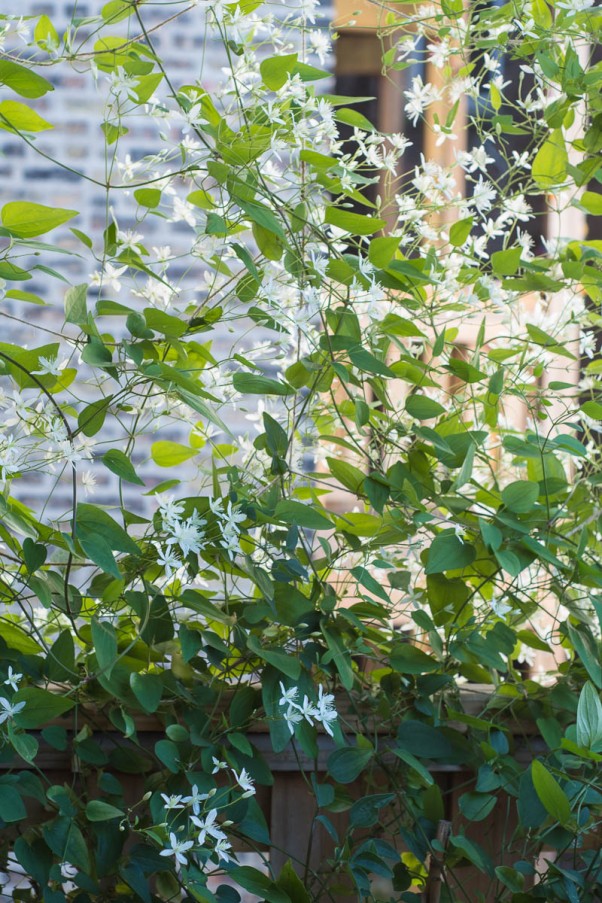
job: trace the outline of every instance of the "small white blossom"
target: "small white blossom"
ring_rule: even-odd
[[[176,862],[182,865],[186,865],[187,861],[185,854],[195,845],[193,841],[178,840],[175,834],[171,832],[169,837],[171,846],[159,852],[161,856],[175,856]]]
[[[1,724],[10,719],[11,719],[25,708],[25,702],[21,702],[13,704],[6,697],[0,697],[0,724]]]
[[[14,691],[18,691],[18,685],[19,681],[23,679],[23,674],[14,672],[13,668],[9,665],[7,676],[7,678],[4,682],[4,685],[9,685]]]

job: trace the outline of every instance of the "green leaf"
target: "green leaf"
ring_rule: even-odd
[[[570,819],[570,804],[567,796],[553,776],[539,760],[533,760],[531,767],[531,774],[536,793],[547,812],[562,825],[566,825]]]
[[[437,417],[445,412],[445,408],[439,403],[425,395],[415,394],[411,394],[407,399],[405,403],[405,409],[411,416],[419,420],[427,420]]]
[[[471,862],[480,870],[491,876],[493,875],[493,866],[489,857],[481,847],[480,845],[470,840],[462,834],[458,835],[452,835],[450,838],[450,844],[455,848],[460,850],[466,857]]]
[[[156,711],[160,703],[163,690],[163,682],[159,674],[142,674],[134,672],[130,674],[130,685],[135,696],[146,712],[151,713]]]
[[[267,231],[272,233],[284,242],[285,234],[281,225],[272,211],[264,205],[254,202],[249,202],[238,199],[238,205],[252,221]]]
[[[86,817],[90,822],[100,822],[110,820],[116,818],[123,818],[126,813],[112,805],[100,800],[93,800],[87,803],[85,811]]]
[[[26,809],[21,796],[14,787],[5,784],[0,786],[0,818],[5,822],[9,823],[24,820],[27,816]]]
[[[6,292],[6,297],[21,301],[28,303],[32,303],[41,306],[46,306],[46,302],[41,298],[33,293],[14,289],[12,289]]]
[[[0,212],[0,216],[3,226],[19,237],[29,238],[41,235],[59,226],[78,215],[78,211],[46,206],[34,203],[19,201],[6,203]]]
[[[41,651],[41,647],[32,637],[16,624],[5,621],[3,621],[1,629],[2,638],[9,648],[27,655],[35,655]],[[36,578],[30,578],[34,582]]]
[[[493,271],[496,275],[503,276],[510,276],[515,274],[519,267],[521,258],[522,248],[518,247],[492,253],[491,259]]]
[[[252,228],[253,237],[260,251],[268,260],[279,261],[284,251],[284,245],[281,239],[271,230],[266,229],[257,223],[253,221]]]
[[[602,194],[596,193],[597,192],[586,191],[579,199],[579,204],[583,207],[592,215],[602,215]]]
[[[295,67],[298,57],[297,53],[283,55],[270,57],[261,61],[260,66],[260,72],[263,82],[269,90],[278,91],[287,81],[289,76]]]
[[[464,817],[470,821],[482,821],[491,813],[495,806],[497,799],[494,795],[490,794],[473,792],[469,792],[461,795],[459,799],[459,808]]]
[[[349,650],[345,645],[340,634],[323,627],[322,632],[328,646],[329,653],[324,657],[324,661],[332,660],[336,667],[343,686],[346,690],[351,690],[355,681],[355,677],[351,662],[351,658]]]
[[[367,350],[362,348],[349,350],[349,357],[352,363],[358,370],[382,376],[390,377],[394,377],[395,373],[381,360]]]
[[[288,434],[276,420],[264,411],[263,416],[263,423],[266,435],[266,442],[268,450],[273,456],[284,456],[288,448]]]
[[[47,671],[49,679],[53,681],[72,681],[77,680],[77,673],[75,667],[75,650],[73,636],[71,630],[65,629],[59,635],[49,650],[47,657]]]
[[[99,667],[105,674],[108,679],[117,661],[118,654],[117,639],[115,629],[109,622],[99,620],[95,615],[91,621],[91,631],[92,641]]]
[[[534,180],[540,187],[545,189],[560,185],[566,180],[568,168],[568,154],[563,134],[561,129],[555,129],[536,154],[532,166],[532,176]]]
[[[144,481],[138,477],[129,457],[119,450],[115,449],[111,449],[105,453],[102,459],[103,464],[112,472],[124,480],[131,483],[144,486]]]
[[[304,883],[296,873],[290,859],[284,865],[281,870],[276,883],[279,888],[286,893],[292,903],[312,903],[312,899]]]
[[[580,407],[584,414],[592,419],[602,421],[602,404],[599,403],[592,400],[588,400]]]
[[[332,522],[322,513],[309,506],[296,501],[295,500],[281,500],[277,505],[275,511],[275,517],[289,524],[293,524],[297,526],[315,530],[330,530],[335,528]]]
[[[294,392],[293,388],[276,380],[260,375],[244,372],[238,372],[233,375],[233,385],[235,389],[242,394],[250,394],[286,396]]]
[[[113,396],[100,399],[88,405],[82,410],[78,416],[78,428],[84,435],[90,437],[95,435],[103,426],[109,406],[112,400]]]
[[[170,467],[179,465],[198,454],[198,450],[181,444],[169,441],[159,441],[154,443],[151,448],[151,457],[155,464],[161,467]]]
[[[52,821],[46,823],[43,829],[43,837],[50,848],[60,860],[68,862],[85,872],[89,869],[89,860],[87,846],[80,830],[73,819],[67,816],[59,816]]]
[[[39,748],[39,744],[35,737],[25,732],[16,732],[10,724],[8,726],[8,737],[13,748],[18,755],[27,762],[33,763],[37,755]]]
[[[466,361],[456,358],[450,358],[447,368],[456,376],[463,381],[469,383],[476,383],[486,378],[487,374],[472,365]]]
[[[405,719],[400,725],[397,732],[397,738],[399,747],[420,758],[428,759],[449,759],[453,754],[453,747],[443,732],[429,724],[413,719]]]
[[[291,900],[287,893],[279,887],[267,876],[258,870],[250,866],[237,866],[228,868],[228,875],[238,884],[250,893],[255,895],[268,903],[291,903]]]
[[[43,544],[35,543],[31,538],[26,537],[23,542],[22,552],[26,567],[30,574],[34,573],[45,563],[47,555],[47,548]]]
[[[579,655],[588,674],[594,684],[598,689],[602,689],[602,665],[600,660],[599,645],[589,628],[585,625],[574,626],[569,620],[567,626],[569,637],[576,652]]]
[[[54,86],[46,79],[32,70],[10,60],[0,60],[0,84],[3,84],[10,88],[22,97],[33,98],[38,98],[49,92],[54,90]]]
[[[80,284],[67,290],[64,301],[66,322],[77,325],[81,325],[87,323],[88,317],[86,300],[88,287],[87,284]]]
[[[599,752],[602,745],[602,705],[598,693],[592,683],[588,681],[583,687],[580,694],[577,711],[576,733],[578,745]]]
[[[39,17],[34,30],[34,38],[37,44],[43,47],[49,52],[54,48],[58,48],[59,44],[59,40],[58,33],[47,15],[43,15]]]
[[[506,507],[514,513],[520,514],[524,514],[532,511],[535,506],[540,492],[538,483],[520,480],[510,484],[502,490],[502,500]]]
[[[351,569],[351,574],[358,582],[363,587],[386,603],[390,603],[390,599],[389,595],[382,585],[372,576],[366,568],[360,565]]]
[[[160,189],[154,188],[141,188],[134,191],[134,196],[137,202],[142,206],[151,209],[156,208],[160,203],[162,194]]]
[[[359,493],[365,477],[365,474],[356,467],[343,460],[327,457],[327,462],[331,473],[334,478],[345,487],[355,494]]]
[[[399,238],[394,236],[381,236],[371,240],[368,251],[368,259],[375,267],[382,268],[386,267],[394,257],[400,243]]]
[[[419,674],[432,672],[438,669],[439,663],[434,659],[416,647],[408,643],[404,644],[396,644],[392,649],[390,659],[390,664],[393,669],[404,674]]]
[[[523,890],[525,882],[525,876],[517,870],[507,866],[497,866],[495,869],[495,873],[498,880],[514,893],[519,893]]]
[[[10,131],[21,132],[30,132],[35,133],[47,130],[52,129],[53,125],[38,114],[37,112],[21,102],[6,100],[0,103],[0,128]]]
[[[113,362],[111,350],[97,337],[92,335],[82,353],[82,360],[92,367],[107,368],[111,366]]]
[[[98,535],[93,532],[87,532],[82,534],[81,530],[78,536],[78,540],[85,555],[104,572],[111,575],[117,579],[122,579],[122,575],[119,569],[110,545],[103,536]]]
[[[298,680],[301,672],[301,668],[300,661],[283,650],[273,649],[267,648],[262,645],[258,637],[251,635],[247,639],[247,647],[258,657],[289,677],[293,680]]]
[[[357,747],[348,747],[336,750],[329,756],[328,763],[328,771],[335,781],[342,784],[351,783],[356,780],[373,757],[373,752],[372,748]]]
[[[431,774],[427,768],[411,753],[408,750],[400,748],[393,749],[393,753],[409,766],[420,778],[423,785],[429,787],[434,785],[434,780]]]
[[[473,546],[463,542],[453,533],[447,533],[436,536],[429,549],[426,575],[441,573],[447,570],[460,569],[471,564],[475,558],[475,551]]]
[[[14,722],[17,727],[25,729],[37,728],[67,712],[72,709],[75,703],[72,699],[37,687],[28,687],[18,691],[13,698],[12,703],[24,702],[25,706],[19,713],[14,716]]]
[[[451,226],[449,234],[450,243],[455,247],[459,247],[462,246],[469,236],[473,225],[473,217],[467,217],[456,222]]]
[[[387,222],[383,219],[354,213],[337,207],[329,206],[326,208],[325,223],[350,233],[354,235],[363,236],[371,235],[385,227]]]
[[[85,534],[101,535],[112,550],[139,556],[140,551],[136,543],[120,525],[110,517],[107,512],[95,505],[80,503],[77,507],[77,538]]]

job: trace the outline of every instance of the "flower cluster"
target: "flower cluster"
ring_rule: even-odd
[[[324,694],[324,687],[320,684],[317,702],[312,702],[306,694],[301,703],[296,702],[299,692],[297,686],[286,689],[281,681],[280,686],[282,695],[279,701],[279,706],[286,709],[283,716],[292,735],[294,733],[295,725],[304,720],[311,725],[318,723],[322,725],[327,734],[333,737],[332,723],[336,721],[338,716],[334,703],[334,694]]]
[[[188,864],[188,855],[197,854],[214,856],[218,862],[228,863],[232,857],[231,846],[223,827],[231,823],[227,821],[218,822],[221,807],[208,805],[207,800],[214,800],[219,791],[216,787],[206,793],[201,793],[196,783],[191,789],[191,793],[186,796],[179,794],[175,795],[161,794],[162,803],[166,813],[189,810],[186,824],[181,826],[175,831],[169,831],[169,845],[159,853],[164,857],[173,856],[178,866]],[[254,783],[244,767],[238,772],[232,768],[232,773],[241,792],[241,799],[255,795]],[[226,764],[214,758],[215,766],[213,773],[226,769]],[[184,839],[178,837],[179,832],[184,832]]]

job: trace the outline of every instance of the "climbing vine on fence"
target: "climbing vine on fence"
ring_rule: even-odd
[[[421,900],[460,901],[596,901],[601,891],[602,625],[601,389],[599,347],[602,243],[585,231],[602,213],[602,64],[596,60],[602,16],[591,0],[385,5],[380,13],[384,77],[398,85],[407,130],[382,134],[363,111],[368,100],[334,94],[329,53],[336,33],[319,25],[318,2],[110,0],[60,23],[42,14],[0,15],[0,126],[7,144],[70,175],[58,205],[33,182],[17,197],[6,182],[1,210],[0,475],[0,856],[14,899],[55,903],[111,900],[236,902],[244,891],[273,903],[338,900]],[[279,755],[294,755],[315,809],[312,831],[328,837],[332,853],[320,864],[280,848],[259,801]],[[104,146],[104,172],[72,163],[65,124],[48,121],[52,92],[68,94],[71,76],[97,93],[96,143]],[[164,60],[166,42],[181,23],[222,54],[219,73],[199,49],[198,77],[185,84]],[[503,848],[489,849],[480,832],[486,819],[505,825]],[[143,127],[157,150],[138,157],[130,136]],[[105,220],[94,230],[79,195],[85,189]],[[466,779],[454,798],[440,775],[452,770]],[[415,146],[421,122],[436,156]],[[262,865],[245,865],[236,851],[257,850]],[[67,761],[70,777],[57,783],[52,762]],[[262,730],[269,738],[269,755],[256,744]]]

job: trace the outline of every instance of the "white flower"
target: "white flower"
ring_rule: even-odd
[[[415,126],[427,107],[438,98],[438,93],[431,83],[424,84],[420,75],[412,78],[411,88],[405,91],[404,94],[407,99],[405,106],[406,115],[411,122]]]
[[[175,196],[173,200],[173,210],[171,220],[173,222],[185,221],[190,226],[194,228],[196,225],[195,209],[193,205],[177,196]]]
[[[175,521],[170,526],[171,537],[167,541],[168,545],[175,544],[179,545],[183,555],[186,556],[191,552],[198,554],[202,549],[204,545],[204,532],[202,527],[207,522],[197,517],[196,514],[184,521]]]
[[[10,24],[11,31],[25,43],[27,44],[30,40],[30,28],[24,21],[23,17],[19,17],[17,21],[13,20]]]
[[[303,704],[295,706],[303,718],[310,724],[312,724],[317,712],[316,708],[306,695],[304,695]]]
[[[124,162],[118,161],[117,164],[118,169],[122,175],[123,181],[127,182],[132,181],[135,177],[137,168],[140,168],[140,164],[132,161],[130,153],[125,155]]]
[[[62,878],[66,880],[71,880],[76,876],[78,871],[77,868],[67,861],[62,861],[64,862],[59,863],[59,867]]]
[[[286,712],[283,717],[289,729],[291,734],[293,734],[295,729],[295,725],[299,723],[303,720],[303,717],[298,709],[294,707],[294,704],[291,704],[288,708]]]
[[[23,674],[14,672],[12,666],[9,665],[8,671],[7,678],[4,682],[4,685],[10,685],[13,690],[16,691],[18,690],[18,685],[19,681],[23,678]]]
[[[495,615],[503,619],[508,613],[512,611],[512,606],[502,601],[495,598],[491,598],[490,604],[491,608]]]
[[[233,769],[233,773],[240,788],[244,791],[242,795],[243,798],[254,795],[256,792],[253,781],[244,767],[239,774]]]
[[[117,243],[120,249],[128,249],[133,251],[140,254],[141,250],[140,243],[143,239],[143,235],[132,230],[128,228],[128,230],[117,232]]]
[[[496,191],[491,182],[485,180],[480,176],[477,182],[474,184],[472,196],[468,199],[468,204],[475,207],[478,212],[482,214],[491,209],[492,203],[496,196]]]
[[[220,838],[215,845],[214,850],[218,857],[225,862],[229,862],[232,857],[228,854],[231,849],[231,844],[224,838]]]
[[[209,794],[203,794],[199,793],[197,784],[192,786],[192,791],[190,796],[184,798],[183,801],[186,805],[190,805],[195,816],[198,816],[200,812],[200,804],[209,798]]]
[[[504,199],[504,213],[508,218],[522,222],[527,222],[533,218],[531,207],[525,200],[524,195],[520,194],[513,198]]]
[[[184,808],[186,801],[182,795],[169,795],[162,793],[160,794],[164,804],[164,808],[168,811],[173,810],[178,810]]]
[[[48,358],[40,355],[38,359],[38,368],[33,372],[45,375],[60,376],[61,370],[65,365],[66,362],[58,363],[58,357]]]
[[[485,148],[482,144],[480,147],[474,148],[469,152],[459,151],[456,156],[459,163],[465,171],[472,173],[479,170],[485,173],[488,165],[494,162],[494,158],[488,156]]]
[[[20,702],[13,705],[6,697],[0,697],[0,724],[12,718],[22,710],[25,706],[25,702]]]
[[[563,2],[556,2],[556,7],[564,9],[567,11],[567,15],[571,16],[590,8],[594,5],[595,0],[563,0]]]
[[[96,485],[96,479],[93,473],[89,469],[83,473],[81,478],[82,486],[84,490],[86,497],[94,494]]]
[[[103,286],[109,286],[115,293],[119,293],[121,286],[120,277],[127,271],[127,266],[120,267],[116,267],[109,263],[105,263],[102,273],[98,273],[90,274],[90,281],[92,285]]]
[[[227,763],[216,758],[217,757],[212,757],[212,760],[214,767],[211,774],[215,774],[222,770],[228,769]]]
[[[194,846],[194,841],[179,841],[174,832],[170,832],[170,841],[171,847],[165,849],[160,852],[160,856],[174,856],[178,864],[186,865],[187,861],[186,857],[184,854]]]
[[[331,694],[324,694],[323,687],[321,684],[319,687],[319,696],[317,704],[315,708],[315,719],[321,722],[326,732],[332,737],[333,733],[329,723],[336,720],[338,716],[333,704],[334,702],[334,696]]]
[[[298,694],[298,688],[292,687],[287,690],[284,686],[282,682],[280,682],[280,687],[282,695],[279,701],[279,706],[287,706],[293,704]]]
[[[535,661],[535,650],[534,650],[526,645],[522,643],[518,654],[516,657],[516,661],[520,664],[526,664],[531,667]]]
[[[199,829],[198,841],[199,845],[203,846],[208,835],[218,841],[227,838],[217,822],[218,809],[212,809],[203,820],[194,815],[190,817],[191,822]]]
[[[315,29],[310,31],[309,40],[312,52],[317,56],[321,66],[325,63],[326,59],[330,52],[331,48],[331,43],[329,37],[325,32],[316,30]]]
[[[138,99],[137,94],[138,78],[126,74],[122,66],[117,66],[115,71],[111,73],[107,80],[110,84],[110,91],[115,97],[119,98],[124,94],[130,99],[134,101]]]
[[[165,575],[168,579],[172,576],[173,571],[178,569],[181,564],[180,560],[174,550],[168,546],[162,549],[159,544],[155,544],[158,552],[157,559],[157,563],[164,569]]]
[[[164,498],[159,500],[159,508],[164,525],[167,529],[171,529],[174,524],[178,522],[184,510],[184,504],[180,501],[175,501],[171,495],[166,495]]]
[[[592,360],[596,352],[596,335],[592,330],[582,331],[580,338],[580,351],[581,355],[585,355]]]

